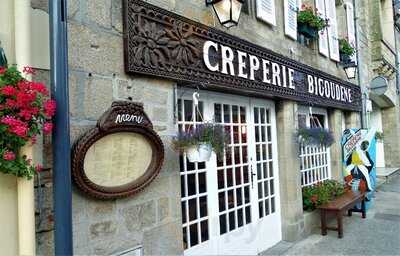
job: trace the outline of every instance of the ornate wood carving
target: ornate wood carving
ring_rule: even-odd
[[[324,106],[357,111],[361,111],[361,92],[359,86],[350,83],[279,54],[275,53],[270,50],[181,16],[139,0],[124,0],[124,36],[125,58],[125,69],[127,73],[138,73],[172,79],[188,86],[195,86],[195,84],[204,84],[207,89],[219,91],[259,97],[289,99]],[[255,75],[258,79],[252,80],[210,71],[206,67],[202,59],[204,42],[209,40],[255,56],[261,59],[265,59],[294,69],[294,82],[296,86],[296,90],[261,82],[262,72],[258,71]],[[352,90],[352,102],[345,102],[324,97],[307,92],[307,75],[317,76],[321,78]],[[215,55],[210,58],[217,58]]]
[[[139,103],[125,102],[114,102],[109,110],[102,115],[95,128],[89,130],[76,142],[72,150],[72,176],[75,183],[82,191],[91,196],[100,199],[111,199],[127,197],[135,194],[143,189],[153,181],[160,171],[164,160],[164,146],[159,136],[153,131],[153,127],[151,122],[143,110],[143,105]],[[109,135],[122,132],[137,133],[144,136],[151,145],[152,151],[151,162],[144,174],[137,179],[132,181],[125,185],[113,187],[107,187],[96,184],[87,177],[84,167],[85,156],[91,146],[97,141]]]

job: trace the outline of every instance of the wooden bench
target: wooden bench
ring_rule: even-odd
[[[365,192],[353,191],[348,191],[341,196],[325,204],[319,206],[321,219],[321,232],[323,236],[327,235],[327,230],[333,230],[338,231],[338,237],[341,238],[343,237],[343,215],[346,210],[349,216],[352,216],[352,212],[362,212],[362,218],[366,218],[365,201]],[[331,212],[336,215],[337,227],[327,227],[327,214]],[[355,209],[353,208],[357,203],[361,203],[361,210]]]

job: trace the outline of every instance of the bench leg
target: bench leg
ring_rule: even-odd
[[[352,215],[352,210],[350,208],[348,211],[348,216],[351,217]]]
[[[365,199],[363,199],[361,203],[362,217],[362,218],[366,218],[366,210]]]
[[[325,210],[321,210],[320,217],[321,215],[321,233],[323,236],[327,235],[327,229],[326,216],[326,212]]]
[[[338,232],[338,236],[339,238],[343,238],[343,215],[341,211],[337,211],[336,214],[337,222]]]

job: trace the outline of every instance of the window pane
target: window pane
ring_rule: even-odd
[[[233,175],[232,170],[233,169],[229,168],[226,170],[227,174],[226,173],[227,181],[227,187],[232,187],[233,185]]]
[[[230,116],[230,107],[229,105],[225,105],[223,106],[224,112],[224,123],[231,123]]]
[[[225,210],[226,209],[225,204],[226,204],[225,201],[225,192],[220,192],[219,195],[219,211],[221,212]]]
[[[208,224],[208,220],[205,220],[201,222],[201,241],[203,242],[208,240],[209,238],[209,234],[208,229],[209,231]]]
[[[214,104],[214,108],[215,122],[220,123],[222,122],[222,112],[221,105],[219,104]]]
[[[237,212],[237,219],[238,227],[244,226],[243,225],[243,209],[239,209]]]
[[[224,174],[224,170],[222,169],[223,170],[218,170],[218,189],[220,189],[224,188],[225,184],[224,186],[224,179],[225,175]]]
[[[233,123],[238,123],[239,121],[239,119],[238,106],[232,106],[232,113],[233,119]]]
[[[189,200],[189,221],[193,221],[193,220],[197,219],[197,201],[196,203],[197,199],[195,198]]]
[[[245,208],[246,218],[246,224],[250,223],[251,221],[251,213],[250,206],[248,206]]]
[[[236,194],[237,206],[238,206],[242,205],[243,202],[242,197],[242,188],[237,188],[236,190]]]
[[[198,244],[198,230],[197,223],[190,225],[190,241],[191,241],[190,245],[193,246]]]
[[[182,222],[183,224],[186,223],[186,201],[182,202],[181,201],[182,216]]]
[[[246,123],[246,111],[245,107],[240,107],[240,115],[241,123]]]
[[[234,207],[234,195],[233,190],[229,190],[228,193],[228,208],[230,209]]]
[[[235,229],[235,212],[233,211],[231,212],[229,212],[229,229],[230,231]]]
[[[184,103],[184,107],[185,117],[184,121],[189,121],[189,122],[193,120],[192,115],[193,114],[192,109],[193,111],[192,106],[192,101],[190,100],[185,100]]]
[[[205,193],[207,191],[206,182],[206,173],[202,172],[204,173],[199,173],[198,176],[199,182],[198,180],[199,184],[199,193]]]
[[[207,196],[203,196],[205,197],[200,197],[199,201],[200,207],[200,217],[204,217],[208,215],[207,210]]]
[[[235,170],[235,179],[236,185],[240,185],[242,184],[241,175],[241,169],[240,167],[236,167]]]
[[[222,214],[224,215],[220,215],[219,219],[220,225],[220,234],[222,234],[226,233],[227,230],[226,223],[227,225],[226,220],[226,214]]]
[[[196,194],[196,175],[194,174],[189,174],[188,176],[187,174],[188,182],[188,196],[190,196]]]

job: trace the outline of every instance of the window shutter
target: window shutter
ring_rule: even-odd
[[[347,29],[347,36],[350,43],[355,49],[356,47],[355,28],[354,19],[354,9],[352,4],[350,3],[346,3],[345,8],[346,6],[346,11]],[[356,55],[358,53],[355,53],[352,57],[351,59],[356,63],[357,60]]]
[[[336,12],[336,5],[335,0],[326,0],[326,13],[329,20],[328,34],[329,42],[329,47],[330,57],[331,59],[339,62],[340,60],[339,54],[338,33],[337,27]]]
[[[286,35],[295,40],[297,40],[297,11],[301,4],[300,1],[296,0],[284,0],[284,7],[285,27],[285,35]]]
[[[323,55],[327,57],[329,56],[328,41],[328,33],[327,28],[323,28],[325,29],[319,32],[319,37],[318,41],[319,45],[319,52]],[[325,9],[325,1],[323,0],[316,0],[315,3],[318,14],[322,16],[325,20],[326,17]]]
[[[257,18],[258,18],[270,24],[275,26],[276,25],[275,8],[275,0],[257,0],[256,4],[257,14]]]

